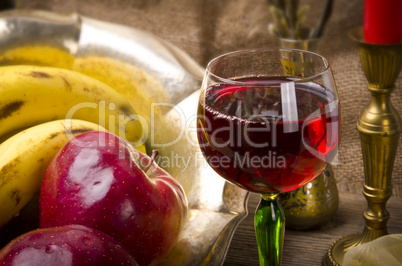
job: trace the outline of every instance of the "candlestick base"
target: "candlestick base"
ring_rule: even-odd
[[[356,240],[359,236],[359,234],[353,234],[341,238],[336,241],[332,244],[327,252],[326,256],[324,256],[322,263],[323,266],[326,266],[341,265],[343,261],[344,255],[346,251],[345,249],[349,249],[349,243],[357,242],[356,241]]]
[[[345,253],[347,251],[351,248],[362,244],[367,243],[380,237],[389,234],[386,227],[379,229],[372,229],[366,226],[362,234],[354,234],[343,237],[334,242],[330,247],[323,259],[322,265],[327,266],[338,266],[342,265]]]
[[[359,45],[360,56],[363,70],[369,83],[367,87],[372,96],[370,102],[363,111],[357,122],[357,127],[361,141],[365,177],[363,189],[363,194],[367,201],[367,208],[363,213],[366,226],[361,234],[355,234],[343,237],[332,244],[322,262],[324,266],[342,265],[345,252],[354,247],[371,241],[388,234],[387,225],[390,215],[386,208],[386,204],[392,193],[391,177],[399,139],[402,131],[402,120],[390,100],[391,94],[395,87],[395,82],[402,68],[402,44],[388,45],[380,45],[362,42],[361,28],[358,29],[351,31],[351,36]]]

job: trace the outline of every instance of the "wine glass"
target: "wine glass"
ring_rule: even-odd
[[[217,173],[228,181],[246,190],[261,194],[261,200],[255,212],[255,230],[258,247],[260,265],[281,265],[285,217],[277,197],[279,193],[291,191],[304,185],[319,175],[335,157],[340,136],[340,111],[338,97],[331,69],[326,59],[318,54],[302,50],[280,49],[264,49],[260,48],[236,51],[222,55],[212,60],[206,68],[199,100],[197,120],[197,135],[199,144],[205,159]]]

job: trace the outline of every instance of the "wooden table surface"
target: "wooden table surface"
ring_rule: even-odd
[[[321,265],[322,258],[326,253],[332,243],[341,237],[355,233],[360,233],[363,231],[365,224],[363,217],[363,213],[367,206],[367,202],[363,195],[359,194],[345,193],[340,193],[340,197],[339,208],[331,220],[320,229],[305,231],[286,230],[285,235],[282,263],[283,266],[292,265]],[[259,196],[255,194],[251,194],[248,204],[249,214],[237,228],[229,247],[224,266],[235,265],[258,265],[258,252],[254,232],[253,221],[254,212],[259,200]],[[387,210],[390,212],[391,218],[388,222],[388,232],[391,234],[402,234],[402,198],[391,197],[387,204]]]

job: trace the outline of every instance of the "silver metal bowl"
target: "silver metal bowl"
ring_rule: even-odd
[[[13,10],[0,13],[0,53],[21,46],[38,44],[56,47],[71,54],[76,58],[95,54],[116,58],[142,69],[159,80],[170,96],[172,108],[155,121],[154,138],[148,144],[149,148],[157,147],[161,157],[176,162],[165,166],[166,170],[184,186],[189,202],[189,216],[179,240],[164,262],[167,265],[213,265],[222,264],[234,232],[239,223],[247,216],[247,192],[225,181],[210,168],[203,158],[196,139],[196,118],[199,90],[204,70],[185,53],[173,45],[149,33],[136,29],[97,20],[75,14],[63,15],[41,11]]]

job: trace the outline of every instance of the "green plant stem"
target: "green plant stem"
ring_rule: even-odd
[[[285,228],[285,216],[282,208],[277,198],[277,195],[262,195],[261,200],[256,210],[254,221],[255,223],[255,229],[258,248],[260,265],[268,266],[281,265],[282,252]]]
[[[313,34],[312,38],[321,38],[324,30],[324,28],[332,12],[333,0],[326,0],[326,2],[324,8],[323,13],[316,29]]]

